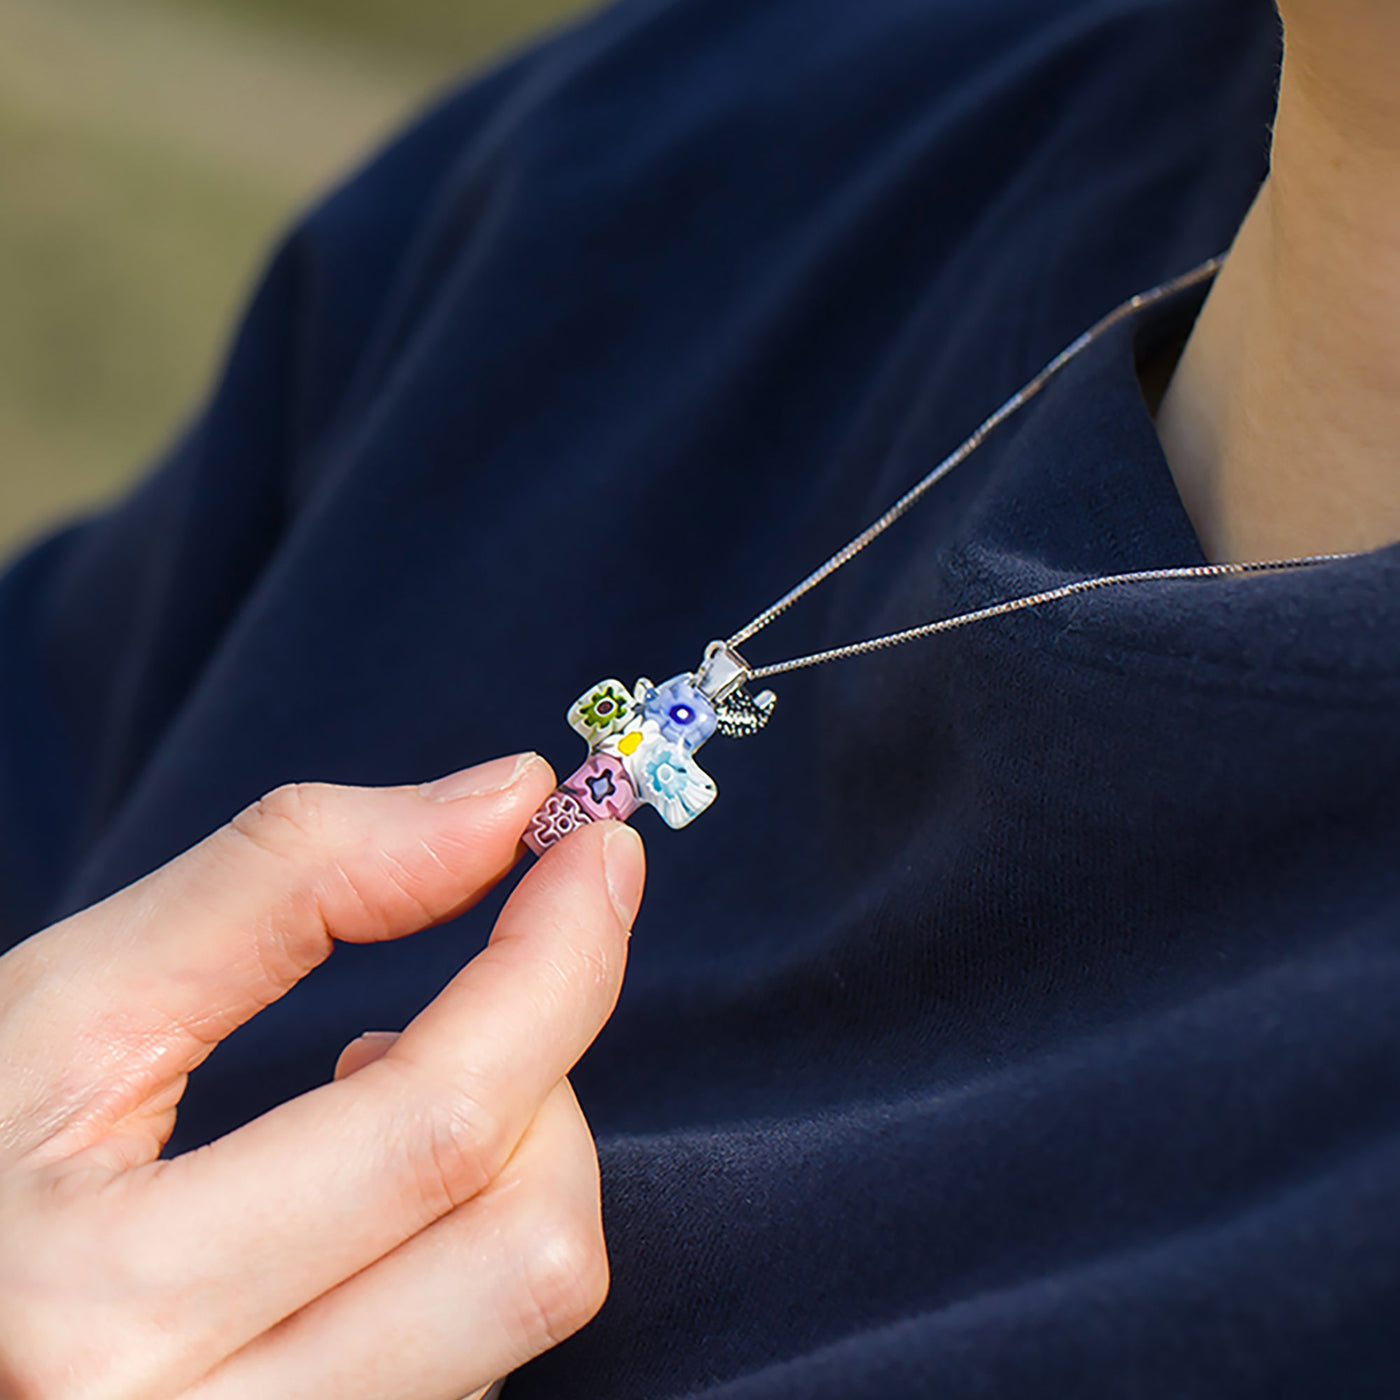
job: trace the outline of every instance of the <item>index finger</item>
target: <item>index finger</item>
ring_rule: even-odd
[[[523,827],[554,781],[545,761],[529,754],[473,768],[427,788],[359,789],[304,785],[279,789],[185,854],[144,879],[21,945],[0,962],[0,1060],[10,1066],[0,1107],[5,1122],[72,1125],[67,1133],[45,1139],[54,1154],[76,1150],[200,1062],[219,1041],[284,993],[328,956],[335,941],[368,942],[401,937],[463,911],[515,864]]]

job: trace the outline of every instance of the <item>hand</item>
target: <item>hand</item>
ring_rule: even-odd
[[[187,1076],[224,1037],[288,990],[343,942],[391,940],[461,913],[512,867],[527,819],[554,787],[548,765],[533,756],[491,764],[422,789],[362,790],[314,786],[280,789],[160,872],[23,943],[0,961],[0,1395],[157,1400],[162,1396],[460,1400],[577,1330],[599,1307],[608,1285],[592,1139],[565,1077],[614,1008],[644,874],[640,840],[611,822],[581,831],[549,852],[511,894],[487,947],[398,1038],[358,1041],[344,1053],[336,1079],[198,1151],[160,1162]]]

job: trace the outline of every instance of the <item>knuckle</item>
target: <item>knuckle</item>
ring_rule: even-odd
[[[523,1322],[531,1345],[546,1349],[559,1344],[588,1323],[602,1307],[609,1288],[609,1268],[605,1243],[596,1212],[578,1210],[541,1218],[531,1223],[532,1239],[520,1257],[523,1276]]]
[[[460,895],[459,881],[429,844],[385,839],[376,822],[379,810],[367,791],[321,783],[295,783],[274,789],[234,818],[225,832],[236,862],[252,848],[263,861],[262,875],[270,857],[277,882],[290,885],[286,893],[300,905],[298,913],[316,918],[329,929],[353,928],[357,941],[369,941],[438,921]],[[451,896],[433,895],[446,883]]]
[[[262,982],[285,991],[329,955],[333,913],[324,894],[327,869],[332,863],[326,785],[293,783],[274,790],[236,816],[227,830],[232,843],[224,870],[261,888],[267,898],[267,914],[250,946],[250,955],[257,958]],[[273,862],[271,869],[260,865],[249,871],[243,858],[249,848]]]
[[[488,1108],[480,1096],[460,1087],[453,1092],[450,1103],[436,1102],[418,1113],[409,1144],[410,1186],[427,1220],[437,1220],[480,1193],[493,1180],[510,1151],[502,1120]]]
[[[296,783],[282,786],[265,795],[237,816],[231,824],[233,831],[264,851],[279,857],[302,855],[309,848],[315,849],[325,845],[327,833],[327,788],[324,784]]]

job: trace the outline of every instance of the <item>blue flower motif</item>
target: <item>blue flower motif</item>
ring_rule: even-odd
[[[648,786],[657,794],[667,798],[682,800],[690,786],[692,781],[686,769],[683,759],[663,751],[650,758],[645,769]]]
[[[668,825],[677,829],[686,825],[707,808],[716,798],[717,790],[712,780],[691,760],[680,746],[669,743],[659,735],[652,735],[629,761],[640,799],[654,806]]]
[[[644,718],[657,724],[661,734],[669,742],[680,745],[686,753],[694,752],[714,734],[717,724],[717,716],[709,700],[696,689],[688,675],[680,675],[647,692],[643,702]]]

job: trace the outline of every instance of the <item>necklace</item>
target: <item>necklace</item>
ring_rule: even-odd
[[[710,642],[698,668],[657,685],[642,677],[631,690],[615,679],[598,682],[567,711],[568,724],[588,743],[589,757],[540,807],[523,839],[537,855],[576,829],[599,820],[627,820],[641,805],[652,805],[671,828],[683,828],[708,808],[718,795],[715,783],[694,761],[694,754],[715,734],[741,739],[760,732],[772,717],[777,698],[770,689],[750,696],[747,685],[767,678],[876,652],[1089,592],[1154,582],[1199,580],[1314,567],[1355,557],[1346,553],[1263,561],[1164,568],[1088,578],[881,636],[766,665],[751,666],[737,650],[877,540],[936,485],[977,451],[998,428],[1038,396],[1073,360],[1121,322],[1181,292],[1212,279],[1223,264],[1223,255],[1123,303],[1074,341],[866,529],[726,640]]]

